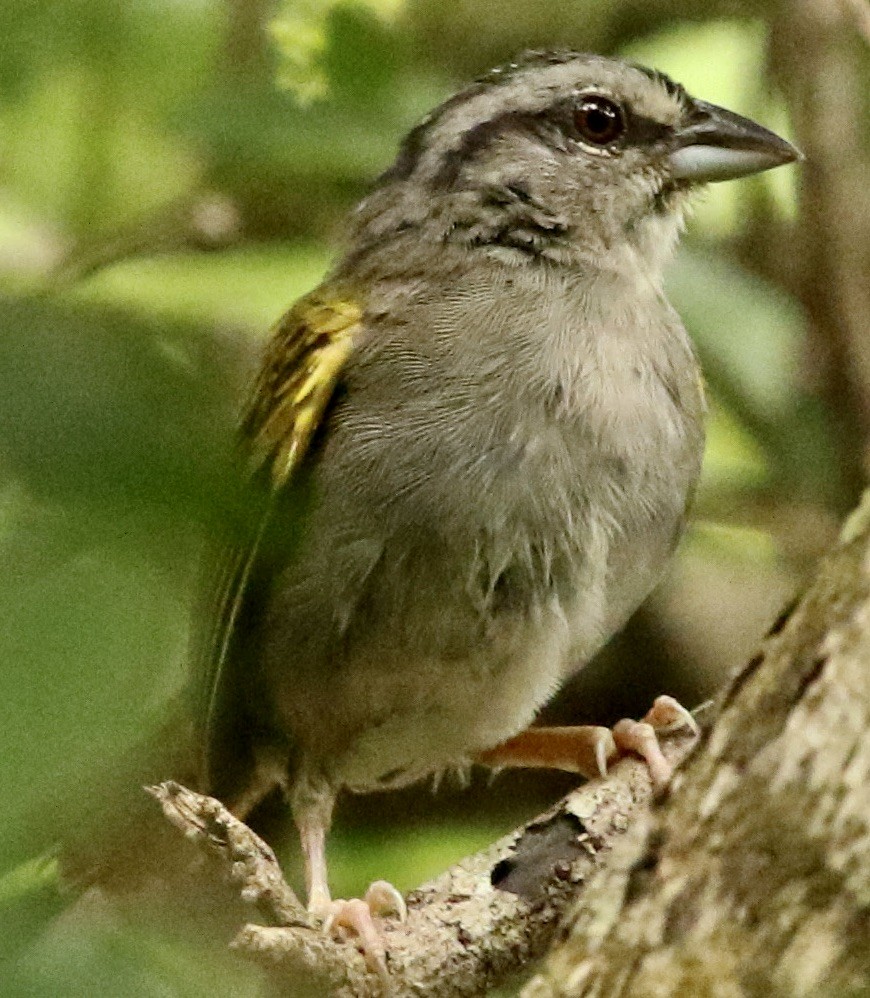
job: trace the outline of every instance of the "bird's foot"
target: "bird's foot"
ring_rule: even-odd
[[[661,791],[671,779],[673,768],[663,755],[657,736],[686,727],[697,733],[698,726],[691,714],[672,697],[659,696],[641,722],[628,719],[620,720],[612,730],[602,726],[583,726],[530,728],[505,742],[476,756],[476,761],[491,767],[542,767],[577,772],[589,778],[606,776],[610,765],[620,757],[629,753],[638,755],[646,762],[655,791]]]
[[[622,719],[612,728],[612,737],[619,754],[633,753],[641,757],[646,763],[655,793],[661,792],[669,783],[673,775],[673,767],[663,754],[658,738],[659,734],[667,734],[687,727],[695,735],[699,735],[699,727],[692,714],[671,696],[659,696],[642,720]]]
[[[325,931],[342,940],[354,940],[364,956],[367,966],[380,978],[385,995],[389,993],[390,987],[382,929],[375,919],[392,914],[403,922],[407,916],[407,908],[403,896],[390,884],[383,880],[372,882],[362,899],[356,898],[331,900],[327,898],[311,901],[308,911],[323,919]]]

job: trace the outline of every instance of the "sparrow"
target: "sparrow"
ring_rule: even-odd
[[[698,187],[794,162],[800,155],[791,144],[750,120],[695,98],[663,74],[625,61],[569,51],[527,53],[472,83],[433,110],[404,138],[395,160],[351,216],[343,253],[321,285],[290,308],[272,333],[240,424],[239,451],[265,498],[252,514],[249,536],[222,554],[211,612],[198,652],[203,785],[243,817],[276,790],[284,795],[299,831],[310,912],[357,933],[373,967],[385,970],[374,914],[405,909],[400,895],[384,880],[360,900],[333,901],[327,883],[326,838],[338,794],[386,790],[467,764],[556,766],[594,777],[625,751],[643,755],[658,785],[670,775],[655,732],[692,719],[671,698],[660,698],[643,722],[625,720],[615,727],[529,728],[538,709],[616,633],[657,582],[683,532],[704,449],[704,393],[696,351],[663,290],[663,269],[675,249],[691,197]]]

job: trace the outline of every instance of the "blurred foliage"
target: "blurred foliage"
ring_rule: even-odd
[[[0,579],[0,813],[0,989],[4,994],[185,995],[250,992],[255,984],[230,968],[208,969],[194,943],[165,938],[152,927],[121,925],[98,911],[71,917],[50,856],[60,836],[99,795],[103,777],[115,759],[158,723],[166,700],[181,686],[200,549],[205,538],[243,524],[246,492],[231,464],[232,427],[243,374],[270,323],[325,271],[346,210],[389,161],[402,132],[456,84],[525,48],[551,44],[622,53],[670,72],[693,92],[789,131],[787,108],[767,76],[765,11],[759,5],[606,0],[579,5],[459,0],[281,0],[143,0],[127,5],[103,0],[32,1],[0,6],[0,545],[5,570]],[[835,514],[850,504],[827,411],[813,394],[803,363],[804,317],[780,260],[782,239],[796,225],[795,171],[779,171],[740,185],[717,185],[702,202],[670,279],[670,291],[703,355],[713,402],[699,520],[670,590],[677,604],[681,572],[720,616],[720,575],[767,579],[768,603],[753,609],[759,629],[831,534]],[[387,875],[406,888],[530,814],[538,802],[529,782],[501,780],[492,790],[478,783],[466,798],[395,795],[360,804],[330,849],[338,892],[357,892],[371,878]],[[689,698],[709,693],[690,654],[693,634],[680,630],[665,598],[642,632],[610,654],[608,681],[592,680],[592,703],[604,716],[616,675],[626,710],[660,680],[631,673],[631,656],[668,662]],[[729,648],[748,617],[738,605],[732,633],[717,648]],[[746,234],[770,231],[770,244]]]

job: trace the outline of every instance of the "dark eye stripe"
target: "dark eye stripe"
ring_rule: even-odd
[[[546,117],[545,113],[537,113],[511,111],[504,112],[469,129],[462,137],[458,145],[446,151],[432,182],[433,188],[442,189],[452,187],[458,179],[464,165],[472,160],[477,153],[491,143],[494,139],[510,130],[540,130],[541,123]]]
[[[534,132],[545,144],[564,151],[575,137],[574,114],[577,106],[576,99],[561,99],[549,107],[537,112],[509,111],[501,113],[470,128],[453,148],[446,150],[431,182],[434,189],[448,189],[455,185],[465,164],[501,134],[514,129]],[[477,82],[448,100],[407,134],[394,164],[379,178],[379,183],[409,179],[430,147],[429,141],[434,130],[451,110],[478,96],[487,87]],[[658,121],[635,113],[624,107],[626,128],[618,143],[619,148],[651,146],[667,141],[672,134],[672,128]]]
[[[648,147],[668,141],[673,135],[673,127],[651,118],[636,114],[628,109],[626,115],[627,120],[626,139],[626,145],[638,147],[644,146]]]
[[[619,136],[616,147],[620,149],[635,147],[650,147],[668,140],[673,133],[672,127],[654,119],[635,113],[630,106],[612,100],[613,104],[618,104],[624,117],[624,129]],[[545,113],[561,123],[563,128],[568,128],[575,123],[575,115],[578,104],[576,100],[560,102]],[[581,95],[581,103],[589,98]],[[594,95],[593,95],[593,99],[601,99]]]
[[[510,64],[496,68],[456,93],[436,108],[421,122],[407,134],[399,149],[395,162],[381,175],[380,181],[405,180],[414,174],[422,158],[430,147],[429,141],[434,130],[452,110],[475,99],[485,92],[495,92],[514,81],[518,76],[552,66],[590,58],[570,49],[550,51],[529,51],[522,53]],[[656,121],[635,116],[633,134],[628,144],[659,141],[667,137],[668,129]],[[691,101],[684,88],[662,73],[634,63],[626,63],[662,87],[685,106]],[[486,134],[492,136],[494,129],[487,130],[489,122],[476,126],[484,128]],[[481,146],[471,141],[471,146],[475,149]]]
[[[434,189],[446,189],[455,185],[465,164],[471,161],[478,152],[508,130],[530,130],[550,147],[565,151],[576,136],[574,117],[576,102],[562,100],[546,109],[537,113],[512,111],[500,114],[469,129],[456,146],[445,152],[432,182]],[[617,144],[617,149],[636,147],[650,147],[667,141],[674,132],[670,126],[650,118],[635,114],[629,109],[624,109],[626,127]]]
[[[401,144],[396,160],[381,176],[380,181],[408,179],[415,171],[421,159],[429,148],[429,141],[433,132],[450,111],[469,102],[488,90],[488,86],[480,81],[476,81],[445,101],[431,112],[407,134]]]

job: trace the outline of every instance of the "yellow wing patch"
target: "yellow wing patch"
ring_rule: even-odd
[[[241,434],[254,474],[266,474],[272,496],[285,486],[303,458],[320,423],[361,328],[362,307],[352,301],[328,297],[320,290],[301,299],[279,322],[273,334],[248,407],[242,420]],[[248,541],[223,553],[222,568],[215,574],[208,624],[200,645],[201,705],[197,713],[202,727],[202,770],[206,787],[211,785],[210,747],[215,737],[222,702],[233,685],[230,677],[235,666],[233,649],[239,615],[271,516],[270,502],[253,524]]]
[[[320,292],[314,292],[299,301],[279,323],[272,337],[261,373],[256,383],[253,401],[244,419],[242,429],[248,444],[254,471],[268,470],[273,486],[278,489],[286,482],[303,457],[318,426],[343,368],[352,352],[361,325],[362,309],[355,301],[326,299]]]

